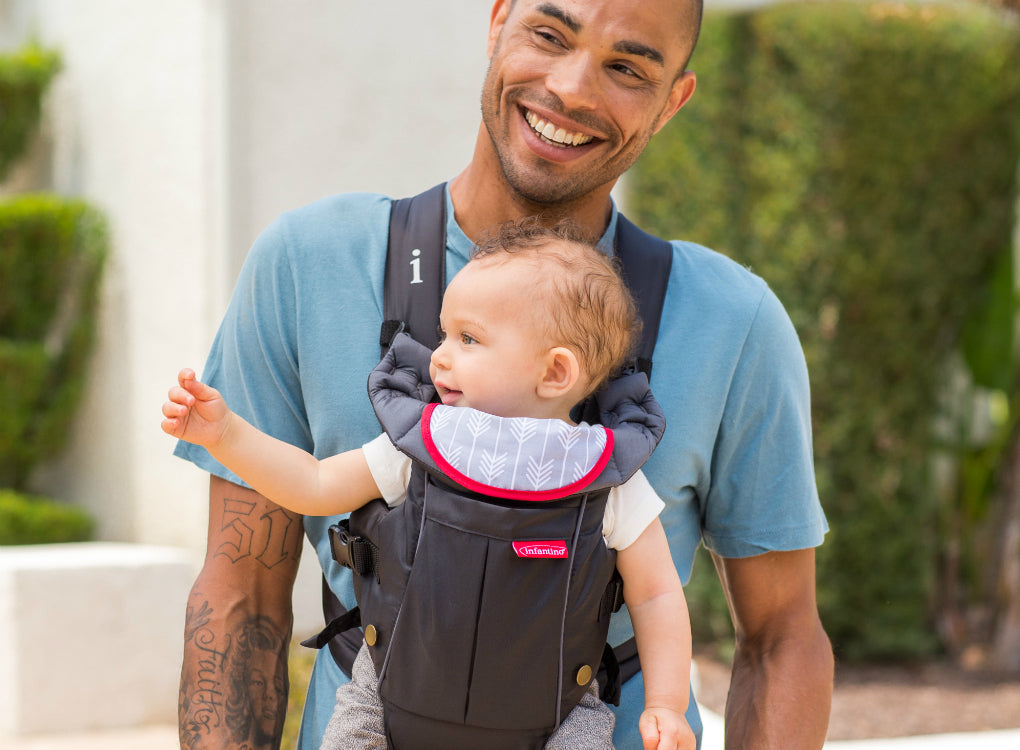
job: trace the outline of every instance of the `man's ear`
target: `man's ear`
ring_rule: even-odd
[[[494,51],[496,43],[508,16],[512,0],[495,0],[495,1],[490,13],[490,23],[487,44],[487,57],[491,59]]]
[[[666,104],[657,121],[654,131],[656,133],[688,102],[693,95],[696,88],[696,74],[692,71],[685,71],[674,83]]]
[[[546,365],[544,373],[537,390],[538,395],[543,398],[555,398],[563,396],[569,393],[577,383],[581,375],[579,362],[574,352],[565,347],[554,347],[546,353]]]

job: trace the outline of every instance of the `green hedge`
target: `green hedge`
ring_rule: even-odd
[[[30,136],[35,130],[39,122],[42,96],[53,78],[60,71],[61,63],[58,55],[33,44],[11,54],[0,54],[0,180],[4,179],[12,163],[21,155]]]
[[[0,486],[22,488],[32,467],[42,459],[53,455],[63,446],[83,391],[88,357],[93,347],[100,280],[108,245],[106,224],[99,212],[82,202],[45,195],[24,195],[0,203],[0,332]]]
[[[43,497],[26,495],[12,490],[0,489],[0,545],[17,545],[90,541],[93,537],[95,524],[92,518],[82,509],[58,503]]]
[[[811,373],[817,480],[832,530],[819,553],[819,600],[824,622],[839,654],[851,658],[923,655],[938,647],[931,611],[938,508],[930,465],[933,420],[948,358],[959,349],[962,326],[988,289],[996,262],[1008,251],[1013,224],[1020,143],[1020,32],[1014,19],[977,5],[830,2],[779,5],[756,11],[708,15],[692,65],[700,83],[694,99],[652,142],[630,177],[630,202],[638,222],[661,235],[698,241],[730,255],[765,278],[784,302],[801,337]],[[700,595],[693,607],[723,608],[718,598]]]

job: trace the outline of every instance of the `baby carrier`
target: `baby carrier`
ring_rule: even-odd
[[[622,604],[622,589],[615,568],[615,553],[603,543],[602,522],[609,488],[627,480],[651,454],[664,429],[664,417],[648,390],[646,372],[635,372],[614,381],[588,405],[585,420],[601,423],[571,427],[557,420],[503,419],[469,409],[435,405],[428,375],[429,349],[402,332],[431,331],[438,319],[445,249],[445,196],[441,185],[411,200],[394,202],[386,283],[387,318],[381,344],[394,340],[368,382],[374,408],[391,441],[412,459],[413,469],[406,502],[392,509],[375,500],[329,530],[335,559],[353,570],[358,607],[346,613],[327,598],[329,627],[306,645],[329,645],[347,673],[361,639],[350,639],[350,629],[362,624],[378,676],[388,741],[393,748],[539,748],[583,695],[602,663],[603,698],[619,698],[618,660],[605,641],[611,613]],[[656,242],[653,268],[643,260],[624,267],[640,270],[636,297],[643,314],[650,303],[656,316],[646,320],[640,368],[648,371],[671,254],[663,262],[662,240]],[[409,263],[397,253],[408,237],[415,237]],[[422,300],[410,300],[393,289],[413,290]],[[649,252],[649,242],[628,243]],[[433,250],[422,252],[431,233]]]

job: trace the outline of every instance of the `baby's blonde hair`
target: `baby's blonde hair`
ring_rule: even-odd
[[[641,331],[641,322],[633,299],[622,277],[617,259],[600,251],[574,222],[561,221],[553,226],[544,226],[536,216],[499,225],[478,243],[472,255],[471,262],[505,262],[516,258],[536,264],[535,286],[527,290],[538,308],[536,318],[546,327],[544,332],[553,346],[564,346],[574,351],[588,381],[586,395],[596,390],[630,362]]]

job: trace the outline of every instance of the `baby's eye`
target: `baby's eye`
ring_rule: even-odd
[[[445,340],[446,336],[445,332],[441,326],[437,326],[436,332],[437,334],[438,340],[441,344]]]
[[[477,342],[470,334],[466,333],[461,333],[460,337],[462,344],[469,345]]]

